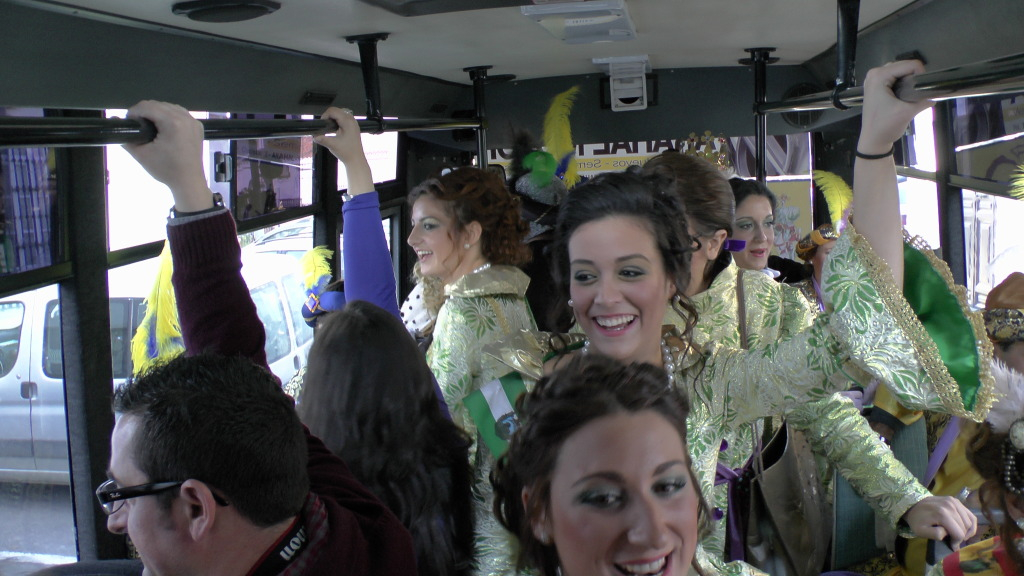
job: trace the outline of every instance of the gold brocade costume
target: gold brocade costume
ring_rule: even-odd
[[[484,270],[469,274],[445,287],[446,300],[440,309],[434,326],[433,341],[427,353],[427,361],[439,385],[454,422],[469,434],[474,443],[470,450],[473,481],[477,543],[476,556],[478,574],[492,575],[513,573],[512,536],[501,527],[491,512],[492,490],[489,480],[493,457],[482,442],[478,441],[477,431],[462,400],[469,394],[484,384],[507,373],[508,369],[495,359],[482,353],[483,346],[502,342],[508,334],[524,330],[536,330],[536,325],[524,297],[530,280],[520,269],[510,266],[492,266]]]
[[[760,342],[761,346],[742,351],[718,340],[677,354],[675,382],[689,393],[693,405],[689,423],[689,448],[703,493],[712,495],[716,464],[722,442],[761,417],[788,412],[809,400],[822,399],[845,387],[850,380],[863,381],[872,376],[890,384],[895,395],[906,405],[940,410],[977,419],[984,416],[991,402],[991,375],[983,374],[974,410],[966,410],[959,391],[925,331],[898,290],[886,265],[871,249],[868,242],[851,229],[838,242],[826,266],[824,291],[830,310],[815,317],[810,325],[785,341]],[[527,377],[538,378],[542,373],[544,360],[556,339],[536,334],[521,333],[505,345],[487,350]],[[739,574],[757,572],[748,565],[736,562],[723,565],[720,553],[711,553],[698,543],[697,560],[708,573]],[[987,364],[992,349],[979,340],[976,350]],[[883,508],[895,511],[907,504],[898,501],[880,503]],[[825,426],[840,426],[836,421]]]
[[[893,527],[909,508],[927,496],[928,492],[879,440],[850,400],[836,393],[824,399],[800,405],[786,414],[790,426],[807,432],[807,438],[816,455],[822,456],[838,470],[863,497],[889,519]],[[737,274],[743,273],[746,327],[750,348],[757,348],[791,337],[811,325],[815,313],[799,290],[794,287],[776,282],[758,271],[742,270],[732,264],[717,276],[709,288],[691,299],[698,312],[698,323],[694,331],[693,341],[698,347],[717,341],[728,347],[741,347],[738,314]],[[728,448],[716,454],[709,449],[695,466],[699,475],[705,470],[714,470],[719,462],[731,468],[741,468],[752,454],[754,426],[745,426],[721,432]],[[713,532],[702,541],[705,552],[719,559],[724,558],[725,518],[715,524]],[[709,501],[725,514],[727,510],[727,484],[713,487]],[[670,320],[679,318],[672,312]]]

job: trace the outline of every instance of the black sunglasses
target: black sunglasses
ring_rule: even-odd
[[[114,480],[108,479],[99,486],[95,492],[98,501],[105,514],[110,515],[119,510],[125,500],[160,493],[181,486],[185,481],[148,483],[129,487],[119,487]],[[214,501],[220,506],[229,506],[228,502],[214,492],[213,494]]]

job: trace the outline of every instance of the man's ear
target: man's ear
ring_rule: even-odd
[[[533,495],[533,491],[529,488],[523,488],[521,496],[523,507],[527,515],[531,515],[530,520],[532,532],[535,538],[544,545],[550,545],[552,541],[553,528],[544,508],[534,517],[531,514],[531,504],[530,500]]]
[[[474,245],[478,243],[482,235],[482,225],[477,221],[473,221],[466,225],[463,230],[463,241],[465,244]]]
[[[727,236],[727,232],[723,229],[718,229],[710,238],[706,238],[703,244],[703,249],[709,261],[713,261],[719,256]]]
[[[200,541],[212,531],[218,510],[218,506],[208,485],[195,479],[189,479],[183,483],[180,489],[180,501],[185,510],[190,535],[194,541]]]

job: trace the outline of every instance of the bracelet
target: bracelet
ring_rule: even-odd
[[[859,151],[855,149],[855,157],[868,160],[873,160],[882,159],[894,155],[895,147],[894,144],[888,151],[880,154],[866,154]]]

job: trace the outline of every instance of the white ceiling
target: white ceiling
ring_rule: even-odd
[[[463,67],[493,65],[492,74],[513,74],[522,79],[598,72],[591,58],[648,54],[653,69],[737,65],[737,60],[745,56],[744,48],[771,46],[782,64],[800,64],[835,44],[837,15],[834,0],[625,0],[638,34],[634,41],[583,45],[565,45],[521,13],[519,7],[490,9],[405,18],[356,0],[280,0],[282,8],[271,15],[245,22],[221,24],[199,23],[171,13],[172,0],[72,0],[61,2],[39,2],[50,5],[97,12],[358,62],[358,47],[343,40],[346,36],[384,32],[392,35],[378,46],[379,65],[461,83],[469,83]],[[859,23],[861,29],[913,2],[906,0],[867,0],[861,4]]]

